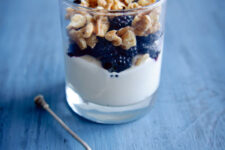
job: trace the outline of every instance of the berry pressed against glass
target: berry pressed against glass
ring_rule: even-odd
[[[159,39],[163,36],[163,32],[162,31],[158,31],[152,34],[149,34],[151,41],[152,42],[153,42]]]
[[[149,49],[150,45],[151,46],[149,43],[138,43],[138,54],[144,54],[148,53]]]
[[[151,44],[155,42],[156,40],[160,39],[161,35],[162,37],[162,32],[160,31],[155,32],[157,33],[150,34],[147,36],[137,36],[136,39],[138,44],[143,43],[147,44]]]
[[[157,60],[159,53],[160,55],[160,50],[158,45],[155,43],[153,43],[149,48],[149,56],[154,59]]]
[[[116,17],[112,18],[114,19],[110,19],[110,30],[118,30],[122,28],[127,26],[131,26],[132,22],[134,18],[134,16],[118,16]]]
[[[158,56],[160,52],[159,48],[157,44],[154,42],[160,39],[162,35],[162,32],[160,31],[157,32],[152,34],[150,34],[147,36],[137,36],[138,53],[139,54],[144,54],[149,53],[150,57],[156,60],[157,60]]]
[[[81,2],[81,0],[73,0],[73,3],[80,4]]]
[[[68,54],[70,57],[75,56],[80,57],[78,56],[83,56],[89,53],[89,49],[81,50],[77,44],[72,42],[71,42],[68,49]]]
[[[157,60],[158,58],[159,53],[160,55],[160,51],[158,51],[150,50],[149,52],[149,56],[154,59]]]
[[[149,53],[149,56],[154,59],[157,60],[159,53],[160,53],[159,46],[155,43],[151,44],[143,43],[139,45],[138,53],[140,54],[144,54]]]
[[[130,66],[131,68],[132,62],[132,57],[123,55],[121,54],[116,55],[118,56],[110,57],[102,58],[101,61],[103,68],[107,69],[110,72],[120,72],[125,70],[129,68]]]

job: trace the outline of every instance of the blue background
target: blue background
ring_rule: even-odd
[[[0,0],[0,7],[0,150],[60,150],[64,149],[81,150],[82,146],[69,135],[44,111],[36,109],[33,103],[33,96],[42,93],[54,111],[95,150],[213,150],[225,150],[225,8],[225,0],[214,1],[210,0],[168,0],[166,27],[165,48],[162,69],[161,83],[157,100],[151,112],[139,120],[131,123],[119,125],[103,125],[90,122],[75,115],[66,104],[64,89],[64,74],[58,5],[57,0]]]

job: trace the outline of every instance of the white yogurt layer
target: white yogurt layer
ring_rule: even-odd
[[[67,83],[86,101],[101,105],[120,106],[128,105],[136,103],[141,101],[152,95],[157,90],[159,83],[162,57],[160,53],[157,62],[153,59],[149,58],[146,62],[138,66],[134,66],[126,70],[119,73],[109,73],[108,71],[101,67],[100,62],[93,58],[88,56],[78,57],[70,57],[66,55],[66,73]],[[109,76],[113,74],[119,74],[118,78]]]

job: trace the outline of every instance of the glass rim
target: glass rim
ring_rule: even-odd
[[[74,3],[70,0],[60,0],[69,7],[74,8],[76,10],[88,12],[94,14],[107,16],[111,15],[115,16],[124,15],[130,15],[139,13],[154,9],[155,8],[160,6],[167,0],[159,0],[154,3],[153,3],[149,5],[138,8],[131,9],[117,10],[111,10],[99,9],[87,7],[81,6],[78,4]]]

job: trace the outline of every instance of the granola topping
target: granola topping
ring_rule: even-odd
[[[133,3],[129,3],[127,7],[126,8],[126,9],[130,9],[139,8],[141,7],[138,3],[134,2]]]
[[[151,58],[157,61],[157,58],[160,53],[157,47],[153,47],[151,44],[160,39],[162,34],[158,34],[161,29],[160,20],[161,10],[161,6],[139,13],[138,12],[130,15],[125,15],[126,13],[119,15],[110,15],[102,13],[106,10],[119,10],[140,8],[151,4],[156,2],[156,0],[85,0],[81,0],[79,4],[82,6],[94,8],[98,12],[102,12],[101,14],[80,10],[75,10],[72,8],[67,8],[65,18],[70,21],[67,26],[68,35],[72,44],[76,44],[79,48],[78,52],[74,54],[75,56],[90,55],[101,61],[103,68],[104,68],[111,72],[119,72],[129,68],[132,64],[137,66],[143,64],[147,59]],[[77,54],[80,50],[81,54]],[[138,58],[134,59],[138,54]],[[151,49],[151,54],[149,52]],[[73,54],[69,55],[73,56]],[[154,53],[152,52],[157,51]]]

